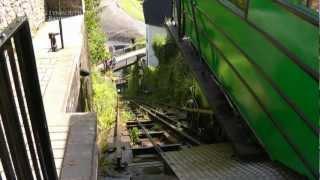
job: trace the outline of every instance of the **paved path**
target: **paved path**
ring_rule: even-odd
[[[48,36],[48,32],[59,32],[58,22],[56,21],[45,22],[40,28],[33,38],[34,49],[35,53],[42,95],[48,124],[58,173],[60,172],[65,150],[66,142],[69,129],[69,121],[70,115],[66,114],[65,110],[67,94],[70,90],[71,79],[73,79],[74,69],[79,60],[80,52],[83,42],[83,36],[81,32],[82,30],[83,16],[78,16],[74,17],[66,18],[62,20],[63,28],[63,32],[64,36],[65,48],[56,52],[49,52],[50,44]],[[57,37],[58,43],[58,47],[61,47],[59,37]]]
[[[102,0],[100,5],[101,7],[100,19],[102,24],[103,30],[107,35],[110,42],[111,41],[120,41],[127,42],[131,40],[132,38],[136,38],[141,36],[145,36],[146,32],[146,27],[144,23],[135,19],[130,16],[118,6],[117,0]]]

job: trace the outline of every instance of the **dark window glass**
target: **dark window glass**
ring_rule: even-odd
[[[318,19],[319,13],[319,0],[277,0],[277,2],[281,4],[305,19],[315,25],[318,25],[319,23],[319,17]]]
[[[245,11],[247,7],[248,0],[227,0],[232,3],[239,8]]]
[[[319,12],[319,0],[291,0],[291,2],[297,5],[304,6],[315,11]]]
[[[319,0],[309,0],[310,2],[309,1],[309,6],[311,9],[316,11],[319,12]]]

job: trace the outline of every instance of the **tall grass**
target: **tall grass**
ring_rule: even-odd
[[[92,73],[93,95],[93,107],[97,114],[98,120],[99,129],[103,131],[110,128],[115,119],[115,111],[117,94],[115,86],[111,79],[111,78],[94,70]],[[110,56],[109,52],[106,50],[105,45],[107,38],[102,31],[97,14],[99,4],[101,0],[85,0],[86,11],[85,14],[85,22],[87,30],[88,42],[89,53],[89,57],[94,67],[98,63],[104,60]]]
[[[98,13],[98,7],[100,0],[85,0],[86,11],[85,12],[85,22],[87,31],[88,41],[89,53],[90,59],[93,64],[96,64],[109,58],[110,58],[110,54],[106,48],[105,45],[107,38],[105,34],[103,33],[99,20],[97,13]]]
[[[109,129],[114,122],[115,121],[116,113],[117,94],[115,85],[114,84],[108,77],[103,75],[96,71],[95,70],[92,74],[93,92],[93,105],[98,117],[98,124],[100,129]]]

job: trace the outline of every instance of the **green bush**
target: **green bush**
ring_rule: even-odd
[[[131,129],[130,132],[130,137],[133,143],[134,144],[138,144],[139,142],[139,129],[135,127]]]
[[[137,37],[135,40],[136,42],[135,43],[136,49],[139,49],[147,47],[146,46],[146,40],[144,36],[139,36],[141,37]]]
[[[156,124],[150,129],[153,131],[160,131],[162,128],[162,126],[158,124]]]
[[[129,72],[128,79],[128,87],[125,92],[126,96],[133,97],[137,95],[139,91],[139,86],[138,82],[140,77],[139,72],[139,67],[136,65],[135,65],[129,70],[128,74]]]
[[[181,106],[185,105],[188,100],[193,99],[204,108],[208,105],[202,93],[200,88],[191,71],[188,67],[184,62],[183,58],[177,46],[172,40],[167,38],[163,36],[156,36],[153,40],[153,46],[155,53],[159,60],[159,66],[155,68],[147,67],[143,69],[143,75],[142,80],[141,87],[138,87],[137,84],[139,77],[139,66],[134,67],[130,74],[128,89],[126,92],[126,95],[132,98],[137,97],[141,98],[152,103],[157,103],[161,102]]]
[[[125,109],[121,111],[121,121],[126,122],[133,119],[134,117],[133,111],[132,113],[129,109]]]
[[[86,11],[85,14],[85,24],[86,24],[88,40],[89,54],[91,61],[94,64],[98,64],[98,63],[107,59],[110,58],[110,54],[107,49],[106,50],[105,44],[107,40],[106,36],[103,32],[100,24],[99,23],[99,19],[97,15],[97,10],[99,2],[99,0],[85,0]]]
[[[99,128],[103,130],[108,129],[109,129],[114,122],[116,117],[116,109],[115,109],[117,101],[117,95],[116,88],[113,82],[109,79],[103,75],[96,71],[95,70],[92,74],[93,92],[93,105],[98,117],[98,122]]]

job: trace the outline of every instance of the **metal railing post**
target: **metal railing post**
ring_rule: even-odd
[[[48,127],[45,115],[34,53],[29,24],[26,17],[18,19],[7,27],[0,38],[0,130],[0,157],[6,179],[11,180],[31,180],[35,179],[54,180],[58,180],[58,177],[55,164]]]
[[[61,0],[59,0],[59,25],[60,37],[62,49],[64,49],[64,45],[63,32],[62,27],[61,12]]]

